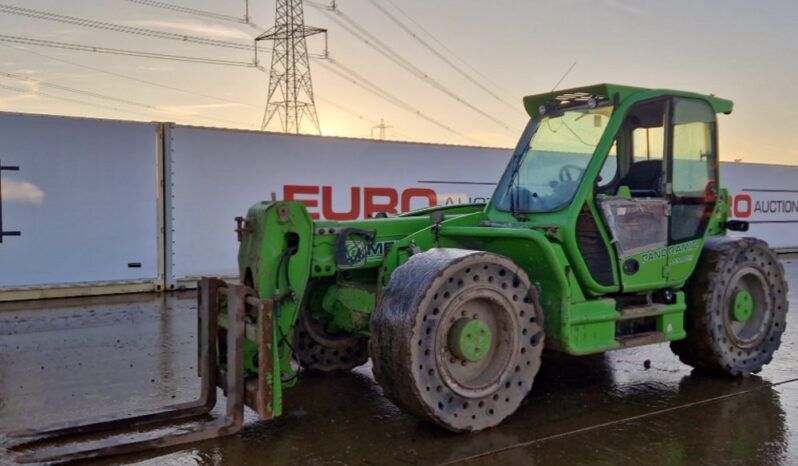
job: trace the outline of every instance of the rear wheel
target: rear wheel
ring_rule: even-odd
[[[322,309],[322,301],[327,288],[335,282],[318,280],[310,283],[301,307],[294,335],[295,349],[296,355],[302,367],[313,371],[324,372],[346,371],[363,364],[368,360],[367,340],[362,337],[344,332],[332,334],[328,332],[329,316]]]
[[[538,290],[531,283],[526,273],[506,257],[483,252],[453,249],[434,249],[416,255],[394,272],[371,319],[370,353],[373,361],[375,377],[391,400],[414,414],[454,431],[475,431],[495,426],[517,409],[530,390],[539,367],[543,343],[543,315],[538,300]]]
[[[695,272],[687,288],[688,309],[685,318],[686,339],[672,343],[671,347],[683,362],[699,369],[736,376],[758,372],[771,361],[780,344],[787,313],[787,287],[782,266],[774,252],[763,241],[752,238],[734,239],[724,238],[709,238]]]

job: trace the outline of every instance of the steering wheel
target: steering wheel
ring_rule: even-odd
[[[559,172],[558,177],[561,182],[572,182],[580,177],[585,170],[581,167],[573,164],[567,164],[562,166]]]
[[[507,193],[511,198],[510,202],[515,205],[515,208],[521,211],[528,209],[535,209],[540,208],[540,206],[543,201],[537,194],[524,187],[518,186]]]

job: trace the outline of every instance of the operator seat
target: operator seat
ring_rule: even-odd
[[[644,160],[632,164],[629,170],[618,183],[619,186],[628,186],[633,197],[658,197],[662,194],[660,192],[663,164],[662,160]]]

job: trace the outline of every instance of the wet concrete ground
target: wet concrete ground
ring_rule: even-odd
[[[367,365],[341,377],[302,374],[299,385],[285,394],[286,416],[269,423],[257,423],[252,412],[242,434],[195,445],[183,450],[157,451],[93,464],[194,465],[270,465],[289,464],[328,465],[431,465],[457,463],[472,465],[789,465],[798,462],[798,261],[785,261],[791,284],[788,331],[774,361],[758,376],[735,380],[692,375],[663,345],[578,358],[547,354],[531,395],[519,411],[498,428],[475,434],[452,434],[402,413],[382,396]],[[158,297],[151,295],[76,299],[0,305],[0,464],[13,463],[14,454],[6,449],[13,443],[3,432],[86,417],[148,409],[197,397],[195,303],[191,292]]]

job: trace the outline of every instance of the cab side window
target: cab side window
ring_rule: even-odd
[[[673,140],[672,145],[672,177],[673,205],[671,227],[671,242],[678,242],[701,236],[714,207],[717,188],[717,152],[715,146],[715,114],[709,104],[700,100],[676,98],[674,102],[672,121]]]
[[[648,160],[662,160],[664,151],[664,127],[661,123],[660,126],[646,127],[640,127],[633,129],[632,133],[633,149],[633,158],[634,162],[638,162]]]
[[[665,135],[667,109],[670,101],[667,97],[637,103],[629,110],[616,140],[619,157],[614,158],[620,175],[614,185],[616,194],[622,186],[628,194],[624,196],[604,198],[598,202],[619,258],[623,259],[644,251],[664,246],[667,242],[668,230],[667,210],[669,201],[664,195],[665,163],[663,156],[666,152]],[[609,156],[604,166],[611,162]]]
[[[625,124],[627,137],[631,140],[631,155],[628,159],[628,165],[622,178],[619,183],[628,187],[633,197],[664,197],[663,191],[665,167],[663,157],[666,149],[665,138],[666,110],[669,103],[669,99],[657,99],[635,105],[630,111]]]
[[[599,188],[599,192],[602,192],[613,185],[617,182],[619,167],[617,149],[618,144],[617,139],[613,144],[603,164],[597,180],[597,188]]]

